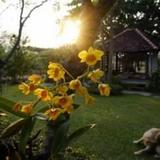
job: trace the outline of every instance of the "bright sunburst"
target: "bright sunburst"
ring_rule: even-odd
[[[63,45],[75,43],[79,35],[80,21],[76,20],[66,19],[65,21],[64,16],[68,15],[67,6],[65,5],[68,1],[67,0],[63,0],[62,2],[61,0],[61,8],[59,11],[53,10],[53,3],[51,2],[46,3],[45,5],[36,10],[32,16],[29,19],[25,25],[23,32],[23,36],[28,36],[30,41],[28,45],[39,47],[50,48],[63,46]],[[12,34],[12,33],[16,34],[18,29],[18,21],[19,11],[16,7],[10,6],[0,17],[0,22],[1,26],[0,27],[1,31],[7,31],[8,34]],[[7,5],[8,5],[9,1],[5,1],[7,2],[0,6],[0,14]],[[13,0],[13,3],[18,3],[18,0]],[[60,20],[60,23],[57,23],[58,20]]]
[[[69,44],[76,42],[77,39],[79,35],[80,29],[79,31],[80,25],[80,21],[78,20],[64,20],[63,24],[60,25],[63,25],[59,28],[60,30],[60,31],[58,35],[58,40],[59,44],[56,45]]]

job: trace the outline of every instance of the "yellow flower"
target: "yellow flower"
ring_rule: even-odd
[[[57,96],[53,98],[53,102],[57,105],[63,108],[68,108],[66,107],[72,106],[73,101],[72,96]]]
[[[111,89],[109,85],[107,84],[99,84],[98,87],[99,90],[101,95],[109,96],[110,94]]]
[[[68,90],[68,87],[64,85],[60,86],[57,88],[57,90],[58,94],[63,95],[65,95]]]
[[[34,91],[36,88],[35,84],[31,83],[30,82],[29,87],[30,92]]]
[[[95,101],[95,99],[91,96],[89,94],[85,96],[85,104],[89,105],[94,103]]]
[[[52,94],[52,93],[45,89],[43,89],[39,88],[35,90],[34,93],[34,94],[38,96],[38,98],[41,98],[41,100],[46,101],[47,101],[51,100]]]
[[[27,114],[30,114],[32,111],[32,104],[25,104],[27,105],[23,105],[21,109],[21,112],[23,112]]]
[[[95,49],[91,47],[88,49],[88,52],[84,50],[85,51],[81,51],[78,55],[81,60],[81,63],[84,62],[88,63],[86,64],[90,66],[91,66],[96,64],[98,60],[99,61],[100,61],[102,56],[104,55],[103,51]]]
[[[71,113],[73,110],[73,106],[71,104],[70,106],[66,106],[64,109],[64,111],[69,112],[67,113]]]
[[[27,78],[29,79],[27,80],[31,81],[32,84],[37,85],[41,83],[42,81],[41,76],[36,74],[33,74]]]
[[[86,87],[83,87],[80,80],[77,79],[75,80],[70,81],[69,86],[70,89],[75,90],[76,90],[77,94],[81,95],[79,96],[84,96],[88,95],[88,91]]]
[[[99,69],[95,70],[91,72],[88,74],[88,78],[89,78],[94,82],[98,82],[100,79],[104,74],[104,72]]]
[[[87,88],[82,86],[83,87],[80,87],[77,91],[77,92],[80,96],[84,96],[88,95],[88,91]]]
[[[23,82],[17,87],[21,90],[22,90],[22,94],[23,92],[26,96],[27,95],[30,93],[30,86],[27,84]]]
[[[61,65],[57,63],[54,63],[50,62],[48,66],[48,70],[47,73],[49,76],[49,78],[55,80],[53,81],[57,81],[63,79],[64,79],[65,72],[64,71]]]
[[[82,85],[80,80],[77,79],[75,80],[70,81],[69,86],[69,88],[73,90],[77,90],[81,88]]]
[[[55,108],[53,109],[54,108],[47,110],[44,114],[48,116],[49,120],[56,120],[58,117],[62,112],[63,111],[59,108]]]
[[[17,87],[21,90],[22,90],[22,94],[23,92],[25,95],[29,95],[28,94],[36,89],[36,87],[33,83],[27,84],[23,82]]]
[[[21,107],[21,104],[17,103],[13,106],[13,111],[17,112],[20,111]]]

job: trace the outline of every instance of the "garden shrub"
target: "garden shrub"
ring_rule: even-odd
[[[157,71],[153,73],[150,79],[150,81],[149,85],[147,89],[152,92],[159,93],[160,93],[160,59],[158,59],[158,67]]]
[[[111,84],[111,94],[114,95],[118,95],[122,94],[123,89],[124,89],[122,85],[118,84],[113,84],[115,83]]]
[[[154,72],[151,77],[148,89],[152,92],[159,93],[160,93],[160,70],[159,70],[155,72]]]
[[[121,83],[120,77],[118,76],[113,76],[112,79],[111,90],[111,94],[114,95],[118,95],[122,94],[122,92],[124,88],[122,84]]]

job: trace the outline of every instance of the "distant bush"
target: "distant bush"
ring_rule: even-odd
[[[28,49],[21,47],[23,48],[19,48],[16,52],[11,58],[10,60],[6,65],[5,73],[4,76],[5,74],[5,79],[11,80],[11,82],[16,82],[24,78],[24,76],[30,73],[32,73],[32,71],[35,67],[36,61],[37,54],[36,56],[33,52],[26,50]]]
[[[111,86],[110,84],[111,90],[111,95],[118,95],[122,94],[122,92],[124,88],[121,84],[121,83],[118,77],[113,77],[112,82]],[[97,85],[91,81],[85,81],[84,84],[87,88],[88,86],[88,89],[91,93],[95,94],[99,94],[99,92],[97,88]]]
[[[114,95],[118,95],[122,94],[123,88],[123,86],[119,84],[113,84],[115,83],[111,84],[111,94]]]
[[[159,93],[160,93],[160,59],[158,59],[158,67],[157,71],[152,74],[149,85],[148,90],[152,92]]]
[[[156,71],[158,72],[153,73],[150,80],[149,87],[148,89],[153,92],[158,93],[160,93],[160,70]]]
[[[122,94],[122,92],[124,88],[122,84],[121,83],[120,77],[118,76],[113,76],[112,79],[111,90],[111,94],[114,95],[118,95]]]

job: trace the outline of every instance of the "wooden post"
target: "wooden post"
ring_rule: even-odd
[[[116,53],[116,72],[118,72],[118,53]]]
[[[118,0],[116,2],[110,11],[109,10],[110,16],[110,22],[109,22],[111,29],[110,28],[111,37],[109,47],[109,52],[108,56],[109,56],[108,68],[108,72],[107,79],[109,84],[113,83],[112,82],[112,69],[113,71],[112,64],[113,54],[113,50],[114,44],[113,46],[114,39],[113,41],[114,31],[112,27],[113,26],[112,19],[112,15],[114,11],[118,4]]]
[[[113,83],[112,82],[112,61],[113,55],[113,51],[112,42],[109,47],[109,51],[110,50],[108,55],[109,59],[108,64],[108,72],[107,79],[109,84]]]

